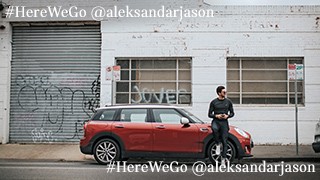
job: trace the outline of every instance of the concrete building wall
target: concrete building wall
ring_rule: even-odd
[[[174,21],[143,19],[123,19],[115,21],[102,21],[103,42],[102,51],[102,67],[113,64],[116,57],[192,57],[192,106],[188,107],[193,113],[205,120],[210,121],[207,117],[207,111],[210,100],[216,96],[215,89],[218,85],[226,85],[226,57],[304,57],[306,75],[305,80],[305,105],[299,108],[299,142],[303,144],[310,144],[313,140],[315,124],[319,118],[320,100],[316,95],[319,90],[319,68],[320,62],[318,58],[320,37],[318,22],[319,7],[305,14],[296,7],[241,7],[239,11],[235,6],[227,10],[220,6],[221,13],[212,19],[202,18],[185,19],[180,22]],[[295,109],[293,105],[235,105],[236,116],[230,120],[230,124],[238,126],[251,132],[256,143],[285,144],[295,143]],[[109,93],[102,97],[102,104],[111,104]],[[111,82],[102,82],[102,88],[111,91]]]
[[[104,18],[101,23],[102,38],[101,71],[101,105],[112,104],[112,85],[110,81],[105,81],[105,66],[114,65],[116,57],[192,57],[192,105],[188,107],[193,113],[205,120],[210,121],[207,117],[207,111],[210,100],[215,97],[215,86],[226,84],[226,57],[303,57],[305,64],[305,105],[299,108],[299,142],[303,144],[310,144],[313,140],[315,125],[320,116],[320,96],[316,95],[320,93],[320,82],[319,78],[320,72],[320,6],[217,6],[205,4],[201,1],[148,1],[116,1],[108,2],[100,0],[90,1],[81,0],[73,4],[65,1],[24,1],[20,0],[12,2],[4,0],[9,4],[39,8],[49,6],[57,6],[70,7],[74,5],[87,11],[86,17],[76,18],[72,17],[60,18],[62,17],[32,18],[24,17],[5,19],[1,18],[1,23],[18,22],[29,22],[40,21],[46,23],[53,21],[77,21],[92,20],[90,13],[91,9],[96,6],[111,8],[115,5],[122,7],[128,5],[132,8],[159,8],[163,5],[169,8],[177,8],[181,6],[185,8],[212,9],[215,17],[207,18],[183,18],[180,22],[180,18]],[[294,106],[285,105],[235,105],[236,116],[230,120],[230,124],[238,126],[251,133],[256,143],[262,144],[266,143],[275,144],[290,144],[295,142]],[[10,50],[1,48],[1,52],[5,58],[1,58],[1,75],[0,88],[0,105],[3,116],[0,117],[0,135],[5,143],[8,138],[7,128],[9,121],[8,111],[10,95]],[[5,34],[1,33],[0,38],[4,37],[3,43],[10,46],[10,28],[6,28]]]
[[[0,60],[1,58],[0,65],[0,143],[5,143],[8,141],[9,119],[9,110],[10,104],[9,106],[10,92],[10,70],[11,48],[11,28],[9,23],[5,22],[1,22],[0,25],[6,26],[5,27],[5,29],[1,30],[0,37]]]

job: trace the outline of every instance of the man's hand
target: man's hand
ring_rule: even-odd
[[[229,116],[226,114],[217,114],[215,117],[218,119],[222,120],[223,119],[228,119]]]

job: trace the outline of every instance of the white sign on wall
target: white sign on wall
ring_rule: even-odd
[[[119,66],[107,66],[106,69],[106,80],[111,80],[120,81],[121,79],[121,71],[120,73],[121,67]]]
[[[121,79],[121,71],[120,73],[121,67],[119,66],[113,66],[113,77],[115,81],[120,81]]]
[[[288,64],[288,79],[291,80],[295,80],[297,77],[297,80],[303,80],[303,64]]]

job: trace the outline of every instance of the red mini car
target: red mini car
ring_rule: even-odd
[[[209,158],[212,163],[221,160],[221,156],[216,154],[216,146],[213,140],[213,136],[211,128],[211,124],[203,122],[189,112],[179,107],[160,105],[127,105],[123,106],[111,106],[98,109],[91,119],[84,124],[84,135],[80,142],[80,149],[83,154],[93,154],[97,162],[101,164],[107,164],[111,161],[116,161],[136,157],[141,157],[146,158],[150,157],[163,158]],[[250,134],[236,127],[230,126],[227,155],[227,159],[231,162],[236,158],[241,159],[244,157],[250,157],[253,145]]]

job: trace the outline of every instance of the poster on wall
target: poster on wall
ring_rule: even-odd
[[[107,66],[106,69],[106,78],[107,82],[109,80],[120,81],[121,77],[121,71],[120,73],[121,67],[119,66]]]
[[[112,66],[107,66],[106,69],[106,79],[107,81],[112,80]]]
[[[120,74],[121,67],[119,66],[113,66],[113,74],[112,72],[113,76],[113,79],[116,81],[120,81],[121,77],[121,72]]]

